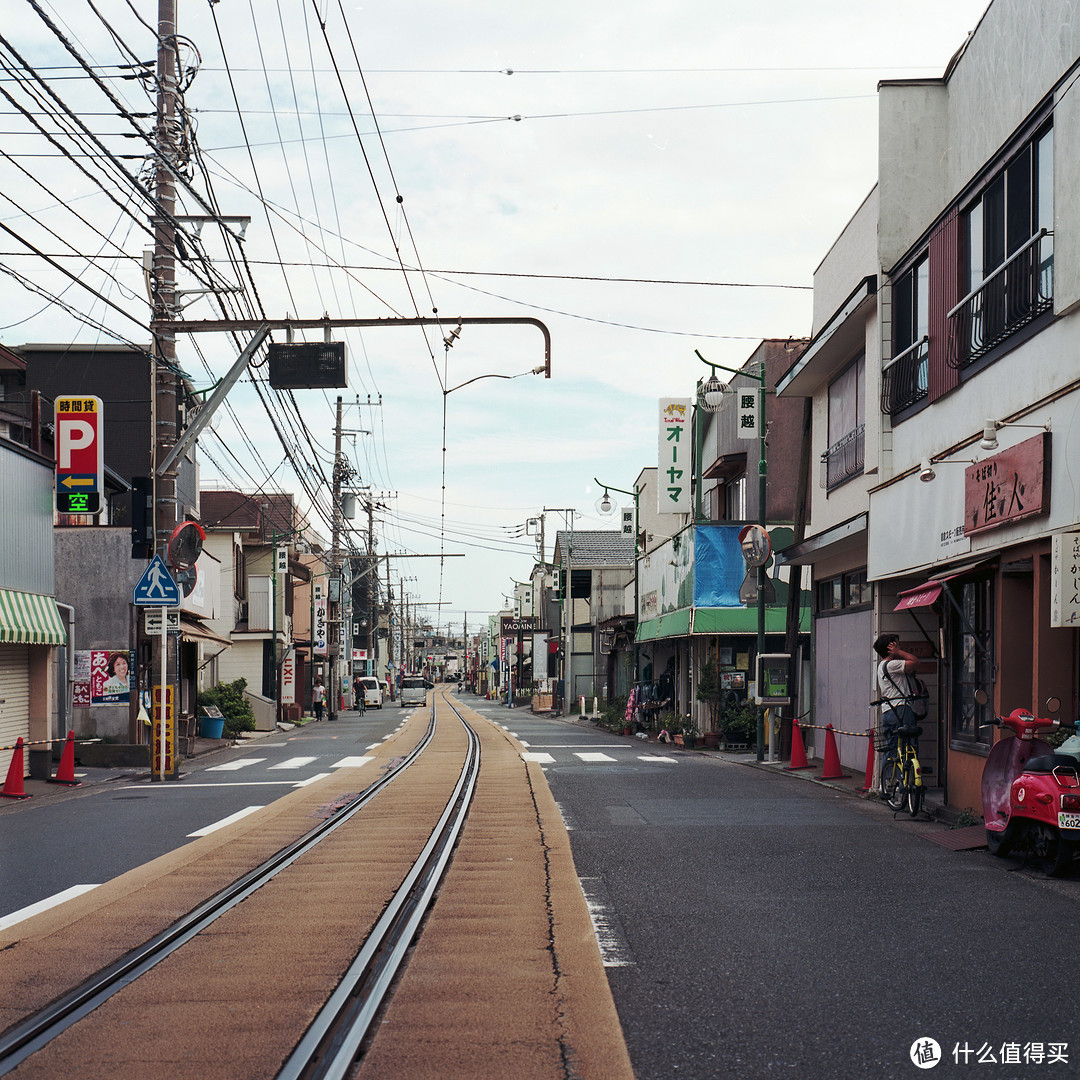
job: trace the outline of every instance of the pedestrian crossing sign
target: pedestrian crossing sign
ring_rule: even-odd
[[[155,555],[133,590],[133,605],[144,606],[170,607],[180,605],[180,590],[160,555]]]

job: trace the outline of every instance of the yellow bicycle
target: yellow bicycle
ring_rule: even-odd
[[[921,810],[925,792],[923,784],[922,769],[917,756],[917,740],[923,729],[917,726],[897,728],[897,747],[893,750],[889,749],[885,735],[879,731],[876,737],[876,748],[883,754],[880,770],[880,789],[882,797],[893,810],[898,811],[906,808],[911,817],[917,817]]]

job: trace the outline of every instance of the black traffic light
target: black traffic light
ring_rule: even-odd
[[[132,544],[131,555],[133,559],[147,560],[152,557],[154,536],[153,482],[150,477],[133,477],[131,497],[131,538]]]

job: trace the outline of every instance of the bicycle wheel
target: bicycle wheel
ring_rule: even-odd
[[[894,810],[900,810],[904,808],[903,772],[901,763],[894,754],[890,753],[882,762],[880,777],[880,785],[882,798]]]
[[[914,818],[918,816],[922,806],[924,795],[924,787],[916,784],[915,765],[914,760],[909,758],[905,763],[903,772],[904,778],[904,791],[908,813]]]

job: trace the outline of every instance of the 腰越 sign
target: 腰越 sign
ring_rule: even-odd
[[[56,460],[55,475],[56,504],[59,513],[98,515],[102,509],[103,469],[102,401],[94,396],[59,396],[55,403]]]

